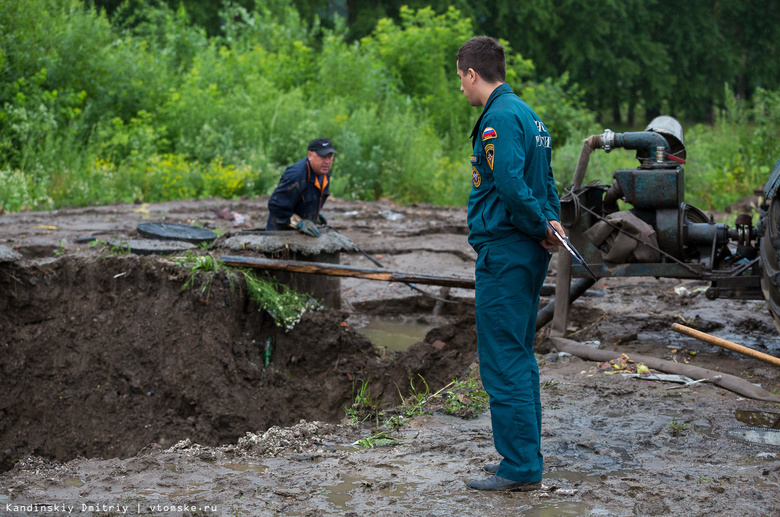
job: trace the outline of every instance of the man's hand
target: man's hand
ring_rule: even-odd
[[[312,237],[319,237],[320,233],[316,225],[311,221],[307,219],[300,219],[300,220],[295,227],[298,231]]]
[[[311,221],[307,219],[303,219],[297,214],[293,214],[288,225],[302,233],[303,233],[312,237],[319,237],[320,232],[315,224]]]
[[[555,234],[552,229],[548,225],[547,230],[547,235],[545,240],[541,241],[541,245],[546,249],[551,249],[562,244],[562,243]],[[549,222],[561,235],[565,237],[566,235],[559,221],[551,220]]]

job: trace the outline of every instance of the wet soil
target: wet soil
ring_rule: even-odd
[[[377,429],[343,419],[357,387],[366,381],[373,396],[392,406],[409,394],[410,381],[423,378],[432,392],[478,371],[473,314],[473,291],[424,287],[430,293],[455,303],[443,303],[397,283],[342,278],[342,309],[308,312],[294,329],[286,333],[248,299],[243,283],[221,272],[212,279],[196,277],[167,257],[116,254],[87,240],[137,237],[136,225],[149,221],[198,224],[229,234],[265,223],[265,199],[233,201],[205,200],[0,215],[0,245],[19,253],[22,259],[0,259],[0,374],[0,515],[77,513],[92,515],[308,515],[780,515],[780,449],[732,442],[725,431],[744,425],[734,417],[741,410],[780,413],[780,405],[748,399],[707,383],[690,386],[625,377],[611,365],[589,362],[557,352],[539,330],[536,346],[542,379],[544,487],[529,493],[479,493],[467,489],[464,481],[483,477],[482,464],[500,460],[493,447],[489,411],[469,420],[447,415],[431,400],[429,412],[410,419],[400,433],[401,445],[366,449],[353,444]],[[603,279],[572,305],[568,338],[604,349],[653,356],[739,376],[780,394],[779,368],[672,332],[672,323],[682,323],[778,357],[780,340],[763,301],[706,300],[702,283],[669,279]],[[333,199],[325,213],[331,225],[388,268],[444,276],[473,276],[474,254],[467,242],[463,208],[364,203]],[[358,331],[375,314],[435,325],[423,340],[402,353],[376,347]],[[342,253],[342,264],[374,267],[361,253]],[[249,218],[241,227],[217,214],[226,207]],[[263,353],[267,339],[273,340],[273,355],[266,366]],[[547,282],[555,283],[555,260]]]

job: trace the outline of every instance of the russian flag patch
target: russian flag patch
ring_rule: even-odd
[[[497,136],[497,134],[494,128],[490,127],[486,127],[483,132],[482,136],[482,140],[484,141],[498,137]]]

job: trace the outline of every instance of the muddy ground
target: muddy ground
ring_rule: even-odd
[[[58,514],[111,515],[126,513],[146,515],[780,515],[780,450],[730,441],[725,430],[746,425],[734,418],[740,410],[780,411],[779,404],[752,400],[707,383],[690,386],[606,374],[607,366],[558,353],[546,340],[545,328],[536,337],[542,384],[544,489],[529,493],[480,494],[466,488],[465,481],[483,477],[482,464],[499,459],[492,445],[489,412],[470,420],[446,415],[431,400],[432,411],[412,418],[400,433],[401,445],[366,449],[353,444],[376,429],[343,420],[355,387],[367,382],[374,396],[392,406],[409,394],[410,379],[425,378],[431,393],[477,369],[472,292],[466,289],[423,288],[454,303],[438,303],[402,284],[343,278],[341,309],[307,313],[294,329],[286,333],[247,299],[244,285],[221,272],[209,282],[202,276],[184,290],[192,274],[167,257],[115,254],[109,247],[89,246],[89,239],[133,238],[140,222],[197,223],[232,236],[247,227],[263,227],[266,218],[265,199],[235,201],[207,200],[0,215],[0,244],[7,250],[0,261],[0,515]],[[680,322],[778,357],[780,340],[763,301],[706,300],[702,283],[669,279],[603,279],[572,306],[568,337],[594,347],[662,358],[739,376],[778,395],[780,383],[777,367],[674,333],[670,325]],[[466,242],[465,209],[332,200],[327,205],[328,222],[389,269],[452,276],[472,276],[475,255]],[[425,339],[400,353],[374,346],[359,331],[372,314],[434,325]],[[341,263],[374,268],[361,253],[342,253]],[[240,225],[217,214],[223,208],[249,218]],[[271,361],[265,366],[262,348],[269,337],[275,341]],[[555,259],[547,282],[555,283]]]

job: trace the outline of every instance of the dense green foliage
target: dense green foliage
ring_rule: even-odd
[[[189,11],[160,2],[111,4],[111,19],[99,8],[107,3],[76,0],[8,0],[0,4],[0,212],[137,200],[147,201],[214,196],[229,197],[270,193],[284,167],[304,156],[307,141],[320,135],[332,138],[339,153],[334,168],[333,193],[338,196],[365,199],[388,197],[404,202],[464,204],[470,188],[470,130],[480,111],[469,106],[460,92],[453,58],[461,43],[475,34],[475,25],[458,9],[399,8],[394,18],[379,19],[365,37],[353,40],[354,31],[337,17],[320,24],[321,4],[297,2],[310,8],[297,10],[285,1],[241,2],[226,3],[215,23],[208,9],[192,15],[209,21],[202,26],[191,22]],[[727,202],[759,185],[778,156],[779,91],[756,89],[751,102],[737,99],[721,82],[719,95],[724,104],[714,126],[694,126],[686,139],[694,175],[723,185],[725,190],[695,198],[709,205]],[[506,41],[509,52],[508,83],[542,115],[555,140],[554,165],[563,187],[570,178],[582,138],[601,130],[587,102],[587,93],[564,72],[539,79],[537,64],[517,54]],[[592,174],[601,176],[609,165],[595,157]],[[193,0],[182,4],[191,9],[204,4]]]
[[[453,5],[475,22],[475,32],[505,39],[516,50],[535,63],[540,77],[558,77],[565,73],[582,88],[587,104],[609,121],[627,120],[633,126],[637,112],[646,111],[639,119],[670,112],[681,118],[711,121],[719,104],[724,83],[730,84],[735,94],[742,99],[751,98],[758,88],[775,89],[780,85],[780,4],[777,0],[721,0],[717,2],[702,0],[603,0],[597,3],[578,0],[537,0],[532,2],[511,0],[387,0],[380,2],[349,2],[349,28],[356,37],[369,34],[380,17],[398,18],[402,6],[418,8],[430,5],[439,13]],[[322,0],[309,0],[306,4],[320,7],[329,3]]]

